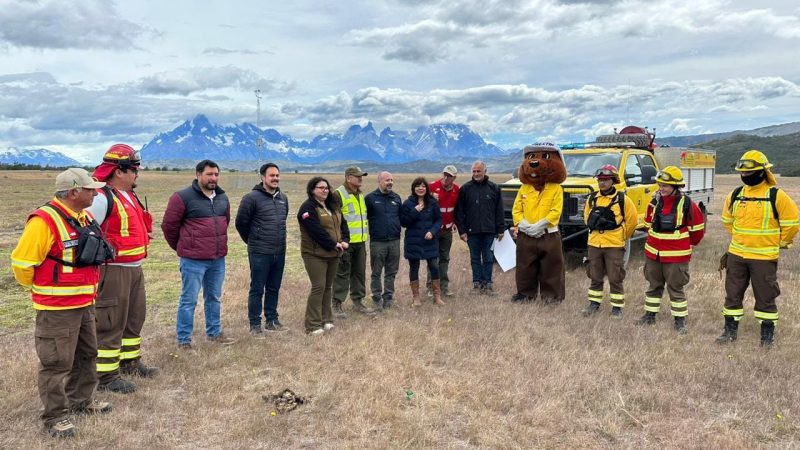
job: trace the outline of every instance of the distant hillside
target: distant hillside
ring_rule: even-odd
[[[712,149],[717,151],[717,173],[733,173],[735,163],[744,152],[751,149],[756,149],[765,153],[770,161],[775,167],[774,171],[785,176],[800,176],[800,132],[778,136],[763,137],[741,134],[726,138],[703,143],[693,147]]]
[[[694,146],[707,142],[727,139],[739,135],[748,135],[762,137],[782,136],[800,132],[800,122],[791,122],[789,123],[775,125],[749,130],[741,130],[718,133],[684,136],[658,137],[657,142],[661,145],[666,145],[682,147],[689,146]]]

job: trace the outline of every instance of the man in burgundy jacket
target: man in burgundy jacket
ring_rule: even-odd
[[[194,313],[201,287],[203,291],[207,338],[211,341],[223,344],[233,344],[233,340],[223,336],[220,320],[221,305],[220,300],[225,273],[225,257],[227,253],[227,229],[230,222],[230,206],[228,198],[224,191],[218,187],[219,167],[214,161],[204,160],[196,165],[196,177],[191,186],[175,193],[170,197],[161,226],[168,244],[175,250],[180,258],[182,289],[177,315],[177,340],[179,348],[191,349]]]

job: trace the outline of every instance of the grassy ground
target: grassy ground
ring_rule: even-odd
[[[667,300],[656,326],[642,330],[632,323],[641,314],[645,284],[642,274],[641,244],[635,249],[626,280],[628,307],[623,321],[609,319],[607,303],[601,316],[585,320],[578,312],[585,306],[588,281],[580,268],[567,273],[567,300],[558,306],[514,305],[507,300],[514,291],[513,272],[496,274],[497,298],[472,297],[467,248],[463,243],[454,243],[451,275],[456,296],[440,309],[429,303],[419,310],[408,309],[407,265],[403,262],[398,279],[399,307],[374,319],[356,315],[337,322],[334,334],[309,339],[301,332],[308,282],[300,261],[296,219],[289,219],[289,256],[278,310],[291,331],[256,341],[249,337],[246,313],[248,274],[245,249],[232,227],[221,318],[227,334],[240,339],[234,346],[220,347],[204,341],[202,307],[198,307],[194,353],[178,352],[174,344],[175,313],[180,286],[176,258],[158,232],[145,267],[149,306],[143,346],[145,362],[162,367],[157,379],[139,381],[139,391],[129,396],[100,393],[97,397],[114,402],[115,411],[107,417],[79,419],[79,434],[69,445],[85,448],[590,448],[797,448],[800,444],[800,378],[795,374],[800,358],[796,348],[800,335],[797,293],[799,260],[797,250],[784,251],[779,270],[781,320],[775,348],[767,352],[758,347],[758,327],[752,316],[752,298],[748,296],[738,344],[722,347],[712,342],[722,329],[723,284],[715,266],[728,241],[718,217],[722,196],[736,184],[736,177],[718,177],[718,193],[704,242],[697,248],[691,268],[689,334],[681,337],[672,331]],[[0,311],[0,448],[46,448],[57,444],[40,433],[32,329],[34,315],[28,295],[16,286],[9,268],[9,256],[29,211],[49,199],[54,172],[0,172],[0,178],[10,191],[0,206],[0,278],[3,284]],[[144,172],[139,189],[159,222],[169,193],[188,184],[194,174]],[[256,175],[224,173],[220,182],[234,204],[257,182]],[[285,415],[262,399],[287,387],[310,401]],[[282,182],[294,212],[303,199],[306,175],[285,174]],[[397,191],[405,198],[413,175],[398,175]],[[781,179],[781,185],[798,199],[797,179]],[[365,189],[373,190],[377,181],[373,175],[365,177]],[[330,175],[331,184],[338,185],[342,175]]]

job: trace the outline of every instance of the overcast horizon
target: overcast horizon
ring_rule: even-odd
[[[660,136],[686,135],[756,128],[800,120],[800,7],[792,2],[710,1],[538,1],[412,0],[257,2],[252,1],[152,2],[0,0],[0,148],[49,148],[79,159],[96,159],[114,141],[138,147],[200,113],[216,123],[256,123],[255,88],[262,91],[260,128],[272,128],[301,140],[326,132],[341,133],[355,123],[406,130],[441,122],[461,122],[504,149],[543,139],[563,141],[580,140],[630,124],[657,128]]]

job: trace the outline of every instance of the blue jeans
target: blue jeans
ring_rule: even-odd
[[[285,263],[285,253],[271,255],[254,253],[248,253],[251,279],[248,300],[248,320],[251,328],[261,328],[261,315],[263,311],[267,324],[278,319],[277,307]]]
[[[192,338],[194,315],[199,293],[202,286],[206,326],[206,336],[215,337],[222,333],[220,318],[221,304],[220,300],[225,273],[225,256],[214,260],[198,260],[186,258],[180,258],[180,268],[182,283],[182,289],[177,314],[176,334],[178,343],[190,343]]]
[[[477,233],[468,235],[467,243],[470,251],[472,274],[473,283],[478,283],[483,286],[492,283],[492,273],[494,256],[491,247],[496,235],[491,233]]]

